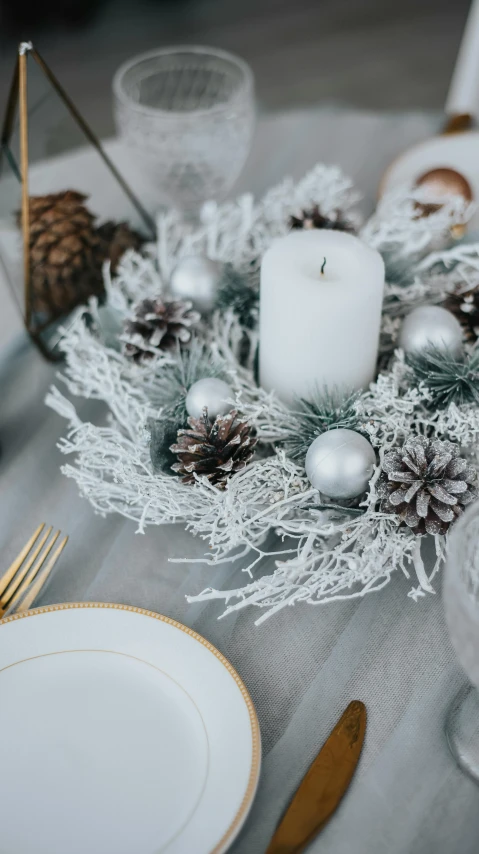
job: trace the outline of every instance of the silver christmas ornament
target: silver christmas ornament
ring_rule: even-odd
[[[409,355],[419,355],[432,346],[444,352],[448,352],[456,356],[460,356],[463,350],[463,335],[461,325],[455,316],[447,310],[438,306],[420,306],[412,311],[407,315],[402,324],[399,337],[399,346]]]
[[[190,255],[180,260],[174,269],[170,281],[170,293],[174,298],[183,300],[188,299],[192,301],[196,309],[204,314],[211,312],[214,307],[219,286],[222,277],[224,266],[221,262],[210,259],[203,255]]]
[[[312,486],[328,498],[336,500],[345,500],[354,498],[364,493],[373,474],[376,462],[376,456],[373,448],[367,439],[355,431],[341,428],[328,431],[316,438],[308,449],[305,464],[306,472]]]
[[[233,396],[233,392],[230,386],[222,380],[217,378],[203,378],[194,383],[189,390],[186,397],[186,408],[189,415],[198,418],[202,415],[204,408],[207,408],[209,417],[212,421],[219,415],[224,415],[232,409],[232,404],[226,401],[231,400]]]

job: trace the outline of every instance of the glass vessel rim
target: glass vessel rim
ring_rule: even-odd
[[[476,499],[465,511],[454,526],[448,539],[446,558],[446,569],[450,579],[454,578],[455,584],[466,590],[468,586],[465,574],[461,562],[466,546],[468,530],[474,521],[479,522],[479,499]]]
[[[253,92],[254,84],[254,75],[248,63],[235,54],[216,48],[201,45],[182,44],[156,49],[139,54],[125,61],[115,72],[112,85],[114,96],[125,106],[137,112],[147,116],[173,120],[195,118],[203,115],[208,116],[217,113],[221,113],[230,108],[232,104]],[[132,98],[124,91],[123,82],[125,75],[137,65],[150,59],[176,54],[187,53],[208,56],[226,61],[240,71],[243,79],[238,89],[227,101],[221,102],[210,107],[196,109],[191,111],[167,110],[142,104]]]

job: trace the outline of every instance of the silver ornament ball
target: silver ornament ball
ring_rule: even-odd
[[[305,463],[306,472],[312,486],[324,495],[333,500],[345,500],[354,498],[364,493],[373,474],[376,462],[375,451],[367,439],[353,430],[340,428],[327,431],[315,439],[308,450]]]
[[[183,300],[187,299],[192,301],[196,309],[204,314],[211,312],[214,307],[221,278],[223,273],[224,265],[220,262],[210,259],[203,255],[190,255],[180,260],[174,269],[170,281],[170,293],[174,298]]]
[[[203,378],[194,383],[190,388],[186,397],[186,408],[189,415],[195,418],[201,417],[205,408],[208,410],[208,416],[212,421],[219,415],[224,415],[232,409],[232,404],[226,401],[233,397],[233,392],[230,386],[222,380],[217,378]]]
[[[463,350],[463,337],[460,323],[452,313],[441,307],[429,305],[431,306],[421,306],[411,311],[403,321],[399,337],[399,345],[407,355],[419,355],[431,347],[437,348],[443,352],[448,352],[455,356],[460,356]]]

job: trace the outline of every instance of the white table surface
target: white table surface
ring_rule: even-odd
[[[204,545],[184,533],[180,526],[150,529],[144,537],[135,535],[135,526],[113,515],[106,520],[95,516],[87,502],[79,498],[74,484],[59,473],[61,458],[55,443],[64,430],[62,419],[44,407],[42,399],[57,370],[44,362],[14,326],[2,291],[2,336],[15,338],[4,351],[0,367],[2,457],[0,461],[0,546],[5,567],[38,521],[46,521],[69,533],[71,539],[56,573],[41,596],[40,603],[82,600],[117,601],[152,608],[189,624],[216,645],[232,660],[253,696],[262,729],[264,760],[262,778],[253,811],[233,850],[239,854],[259,854],[265,850],[279,818],[298,783],[345,706],[352,698],[362,699],[368,708],[368,729],[362,757],[350,790],[337,813],[309,850],[326,854],[476,854],[479,849],[479,789],[455,767],[444,738],[444,718],[448,704],[465,679],[454,657],[445,627],[440,595],[426,597],[416,604],[406,596],[411,584],[399,575],[382,591],[360,600],[317,607],[301,606],[283,612],[257,629],[253,610],[218,622],[220,607],[216,603],[188,606],[184,597],[209,585],[238,587],[241,565],[211,569],[199,564],[168,564],[168,556],[203,555]],[[435,123],[432,117],[418,115],[392,116],[343,111],[317,110],[277,115],[261,120],[255,145],[240,186],[261,193],[287,173],[299,177],[318,160],[338,163],[355,178],[371,209],[378,180],[388,161],[408,144],[429,135]],[[120,210],[113,198],[105,195],[89,155],[80,152],[37,167],[38,190],[90,185],[100,213]],[[83,418],[90,404],[80,404]],[[122,157],[113,142],[112,155]]]

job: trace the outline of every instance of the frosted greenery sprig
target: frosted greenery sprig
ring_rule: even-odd
[[[238,271],[230,264],[226,264],[217,294],[216,307],[222,311],[232,310],[242,325],[248,329],[256,328],[258,321],[259,287],[259,270],[252,268],[245,272]]]
[[[163,416],[182,426],[187,420],[186,402],[186,395],[193,384],[199,380],[208,377],[213,377],[226,380],[228,378],[225,361],[203,342],[194,337],[189,348],[178,348],[173,359],[170,363],[161,365],[152,379],[148,389],[148,396],[153,406],[162,407]]]
[[[342,395],[338,392],[325,389],[321,391],[317,389],[311,401],[300,399],[296,402],[291,411],[291,421],[292,429],[291,434],[285,441],[285,450],[290,458],[304,461],[307,452],[312,442],[320,435],[328,430],[342,428],[357,430],[359,426],[359,422],[356,405],[359,396],[358,392]]]
[[[188,416],[186,408],[186,396],[192,385],[199,380],[208,377],[228,379],[224,361],[201,341],[194,337],[189,348],[178,348],[172,361],[159,367],[148,388],[148,395],[152,404],[161,409],[161,417],[149,420],[147,425],[150,435],[150,457],[154,471],[172,475],[171,466],[178,459],[170,450],[170,446],[176,441],[178,430],[185,426]]]
[[[150,435],[150,442],[149,446],[151,463],[155,473],[161,472],[169,475],[173,477],[172,465],[177,461],[176,455],[171,452],[170,448],[177,440],[178,430],[183,426],[184,422],[179,422],[172,418],[166,418],[159,420],[150,420],[147,425]]]
[[[431,395],[431,406],[445,408],[452,403],[457,405],[472,404],[479,405],[479,350],[475,350],[471,353],[459,358],[448,352],[444,352],[435,347],[431,347],[420,355],[409,355],[406,362],[412,370],[416,383],[423,383]]]

